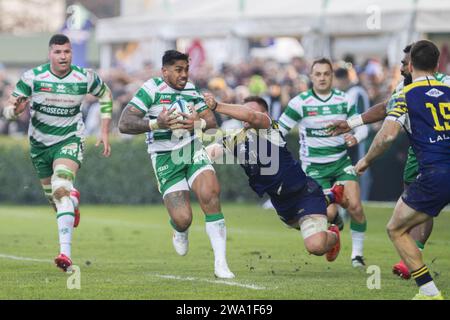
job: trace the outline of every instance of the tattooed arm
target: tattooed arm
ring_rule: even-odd
[[[156,129],[160,128],[163,129],[170,128],[175,122],[174,118],[172,115],[173,109],[170,113],[164,108],[162,112],[159,115],[156,121],[152,123],[152,120],[144,119],[145,114],[143,112],[131,105],[127,105],[123,111],[119,121],[119,132],[126,134],[139,134],[151,131],[151,128]]]
[[[130,134],[138,134],[148,132],[150,131],[149,120],[147,119],[143,119],[145,115],[144,113],[133,106],[127,105],[123,111],[120,118],[119,123],[119,129],[121,133]]]

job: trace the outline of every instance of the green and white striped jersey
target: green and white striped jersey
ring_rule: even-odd
[[[391,96],[388,102],[387,107],[386,113],[390,111],[394,108],[395,102],[402,91],[404,87],[404,83],[402,80],[397,86]],[[450,76],[447,75],[442,73],[437,72],[433,75],[436,80],[441,82],[447,85],[450,85]]]
[[[298,124],[299,125],[300,159],[303,165],[310,163],[328,163],[336,161],[347,155],[347,149],[343,135],[334,137],[328,132],[327,127],[331,120],[344,120],[356,114],[356,106],[350,104],[348,99],[343,92],[336,89],[332,90],[331,95],[328,99],[324,100],[317,96],[314,91],[311,89],[298,95],[291,100],[279,120],[280,130],[285,135]]]
[[[152,119],[156,119],[165,106],[167,110],[176,101],[181,99],[186,101],[189,105],[199,113],[207,109],[203,96],[189,80],[184,89],[180,91],[172,88],[160,77],[156,77],[150,79],[140,88],[132,99],[129,104],[137,108],[145,114],[145,118]],[[192,140],[196,138],[195,134],[179,138],[169,129],[159,129],[147,133],[148,152],[150,153],[175,150],[189,144]]]
[[[450,77],[447,75],[442,73],[436,72],[434,75],[434,76],[436,80],[441,82],[447,85],[450,85]]]
[[[97,97],[103,95],[107,87],[97,74],[92,69],[86,69],[73,65],[69,74],[62,78],[55,75],[51,72],[50,64],[44,64],[33,69],[26,71],[17,83],[13,92],[13,96],[17,97],[22,96],[31,98],[31,118],[28,133],[30,140],[31,146],[39,148],[51,146],[74,136],[79,137],[83,139],[84,124],[82,119],[81,106],[83,100],[86,94],[91,94]]]

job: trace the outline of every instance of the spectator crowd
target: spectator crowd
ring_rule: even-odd
[[[200,89],[209,91],[216,95],[218,100],[229,103],[241,103],[246,96],[253,95],[260,95],[269,103],[271,117],[278,119],[289,101],[299,93],[308,90],[310,85],[309,76],[310,62],[296,56],[287,64],[282,64],[270,59],[252,59],[247,62],[234,65],[224,63],[220,70],[214,70],[207,62],[190,75],[191,79]],[[346,91],[352,86],[358,85],[366,91],[371,105],[380,102],[388,97],[400,79],[398,68],[390,68],[384,63],[375,59],[370,59],[361,65],[355,64],[353,56],[348,55],[341,61],[334,61],[335,73],[335,81],[334,86],[341,90]],[[139,72],[130,73],[119,68],[106,70],[99,70],[99,73],[112,90],[114,101],[114,121],[116,125],[123,109],[138,89],[148,78],[160,75],[160,68],[147,63]],[[0,65],[0,110],[5,106],[17,80],[21,72],[10,72]],[[88,135],[95,135],[99,126],[98,121],[99,106],[95,98],[89,98],[84,102],[83,111]],[[24,112],[16,122],[8,122],[0,117],[0,135],[25,135],[28,127],[29,115]],[[218,123],[222,128],[235,127],[237,123],[217,114]]]

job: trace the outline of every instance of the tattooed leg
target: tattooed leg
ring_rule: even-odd
[[[189,228],[192,221],[192,210],[190,205],[189,192],[187,191],[178,191],[167,194],[164,198],[164,202],[172,221],[176,225],[176,229],[180,232],[184,231]]]

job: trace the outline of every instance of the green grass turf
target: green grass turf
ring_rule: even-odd
[[[391,266],[399,259],[385,232],[385,227],[393,209],[366,206],[368,229],[365,245],[366,263],[381,267],[381,289],[368,290],[366,283],[369,275],[362,270],[354,270],[350,265],[351,242],[348,222],[342,234],[342,247],[340,255],[335,262],[329,263],[322,257],[311,256],[306,252],[299,232],[285,227],[273,211],[266,211],[254,204],[223,204],[223,211],[226,217],[228,235],[227,252],[230,268],[238,277],[225,283],[216,280],[213,275],[213,255],[204,226],[204,219],[198,207],[194,204],[194,219],[190,234],[190,248],[187,256],[179,257],[172,248],[170,227],[165,207],[158,206],[82,206],[82,218],[79,228],[75,230],[72,253],[74,264],[81,268],[81,289],[68,290],[66,284],[69,276],[55,267],[52,262],[58,251],[57,229],[54,215],[49,207],[0,206],[0,299],[226,299],[411,299],[417,291],[414,281],[402,280],[391,274]],[[436,219],[433,233],[424,251],[424,258],[430,268],[438,286],[446,296],[450,295],[450,235],[448,228],[450,221],[450,212],[442,212],[440,217]],[[14,260],[5,256],[40,259],[45,261],[28,261]]]

